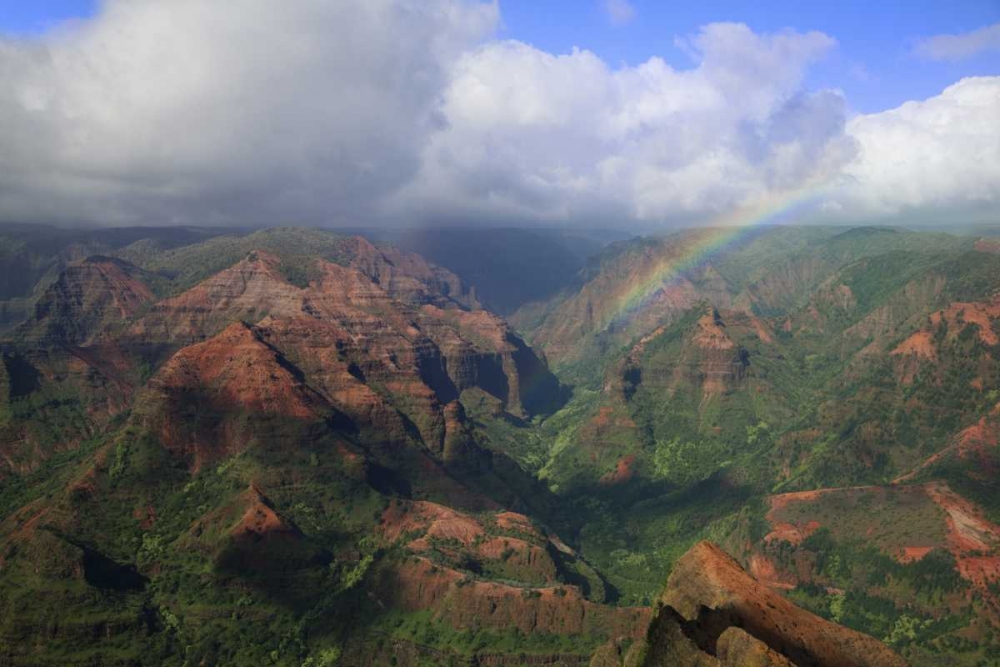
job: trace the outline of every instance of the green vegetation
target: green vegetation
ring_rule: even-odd
[[[971,240],[881,228],[764,230],[689,271],[695,298],[656,314],[654,297],[569,340],[544,340],[546,317],[575,296],[573,288],[517,317],[553,352],[551,363],[572,394],[556,412],[519,420],[483,389],[464,388],[459,398],[468,417],[467,454],[447,461],[439,443],[456,434],[426,409],[428,398],[373,376],[364,384],[398,415],[400,427],[357,427],[332,409],[310,421],[235,409],[193,390],[177,399],[162,422],[153,420],[144,387],[168,350],[128,350],[98,371],[60,347],[22,337],[4,348],[0,429],[5,465],[0,493],[0,644],[17,646],[16,659],[33,664],[253,664],[333,666],[365,649],[389,663],[395,651],[410,651],[418,664],[458,664],[472,654],[588,654],[609,637],[522,633],[487,627],[459,630],[435,613],[387,607],[375,592],[412,552],[384,537],[383,513],[398,497],[436,502],[481,520],[486,534],[470,548],[456,537],[430,537],[421,558],[462,576],[456,587],[492,581],[515,587],[530,602],[550,575],[526,566],[512,547],[489,559],[473,555],[484,539],[517,534],[496,529],[496,505],[528,513],[546,535],[558,535],[576,554],[563,553],[538,536],[520,536],[552,557],[560,599],[575,585],[592,603],[651,605],[675,562],[697,539],[712,539],[745,560],[753,551],[795,578],[790,599],[827,618],[878,637],[920,666],[944,659],[963,665],[996,659],[995,638],[976,623],[992,590],[976,587],[958,573],[944,510],[916,485],[940,480],[1000,523],[999,452],[984,444],[971,457],[954,446],[961,430],[990,419],[1000,397],[1000,345],[965,319],[931,322],[931,314],[955,302],[988,302],[999,287],[1000,257],[971,250]],[[130,237],[88,245],[136,263],[157,295],[173,295],[258,250],[275,253],[286,281],[301,287],[317,278],[314,258],[350,262],[342,237],[323,231],[283,229],[220,235],[190,245]],[[674,241],[649,239],[613,244],[582,273],[579,280],[626,278],[633,263]],[[16,239],[0,242],[0,256],[32,265],[32,288],[54,278],[60,262]],[[863,485],[879,487],[832,493],[772,510],[768,498],[775,493]],[[891,353],[919,330],[933,340],[933,359]],[[808,534],[796,544],[767,536],[779,522]],[[267,490],[267,510],[252,506],[251,487]],[[255,520],[280,524],[273,536],[251,529]],[[490,342],[472,333],[464,340],[488,353]],[[51,631],[43,654],[35,651],[40,628]],[[912,562],[902,562],[901,549],[927,550]],[[559,344],[585,351],[564,362]],[[172,453],[163,446],[168,428],[180,445]],[[30,292],[11,285],[7,297],[25,299]],[[210,452],[197,462],[185,446]],[[350,372],[367,373],[361,354]],[[718,330],[703,338],[706,316]]]

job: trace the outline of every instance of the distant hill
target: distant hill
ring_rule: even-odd
[[[525,304],[549,298],[571,285],[590,257],[599,253],[607,244],[630,235],[608,230],[571,230],[496,228],[431,228],[406,230],[355,230],[374,240],[389,242],[402,249],[420,254],[435,263],[452,271],[475,288],[479,299],[489,308],[503,315],[510,314]]]

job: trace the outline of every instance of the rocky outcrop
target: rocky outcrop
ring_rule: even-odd
[[[750,375],[750,355],[746,349],[733,340],[727,331],[727,325],[719,311],[710,305],[702,304],[697,317],[687,330],[679,332],[667,327],[661,327],[643,338],[631,349],[620,367],[622,390],[625,398],[630,398],[641,383],[650,391],[663,392],[669,396],[682,389],[686,391],[693,389],[706,399],[741,387]],[[731,313],[732,317],[747,320],[747,326],[755,336],[763,340],[771,336],[757,319],[743,314]],[[668,354],[664,353],[665,339],[679,336],[680,340]]]
[[[389,543],[401,543],[410,552],[473,574],[486,572],[498,579],[534,586],[552,586],[560,583],[560,568],[552,554],[559,548],[531,524],[526,516],[510,512],[494,516],[480,514],[476,517],[432,502],[397,500],[382,514],[381,533]]]
[[[295,316],[301,312],[301,290],[285,281],[278,269],[281,260],[269,253],[255,251],[233,266],[218,273],[179,295],[158,302],[129,330],[130,337],[134,342],[183,345],[205,340],[235,321],[243,320],[255,322],[267,315]]]
[[[137,362],[118,340],[128,321],[145,311],[155,298],[147,282],[151,275],[127,262],[109,257],[97,256],[72,262],[41,295],[30,318],[14,331],[12,340],[5,342],[0,375],[0,404],[27,399],[35,406],[29,419],[0,420],[0,478],[9,471],[23,473],[35,469],[54,453],[75,449],[81,441],[101,433],[115,416],[128,409],[143,378]]]
[[[317,259],[313,278],[307,287],[292,285],[282,275],[282,260],[269,252],[255,251],[234,266],[211,277],[182,294],[158,303],[130,329],[134,343],[151,347],[184,345],[210,338],[236,320],[258,324],[292,358],[301,355],[303,366],[314,366],[323,376],[321,382],[332,394],[343,384],[345,367],[359,382],[378,381],[392,393],[408,395],[416,414],[407,414],[433,449],[442,449],[443,428],[440,413],[429,423],[421,417],[456,399],[462,390],[476,386],[496,397],[513,413],[520,416],[549,409],[552,395],[558,397],[558,382],[502,319],[483,311],[467,311],[447,294],[460,288],[453,278],[403,253],[396,257],[398,265],[366,241],[358,240],[348,266]],[[374,410],[378,400],[355,395],[361,412]],[[429,284],[446,291],[432,298]]]
[[[448,307],[457,304],[470,308],[477,308],[479,304],[474,293],[454,273],[430,263],[419,255],[403,251],[391,246],[376,246],[359,236],[343,239],[341,245],[350,267],[359,271],[397,300],[413,305],[433,304],[442,307]]]
[[[701,541],[678,561],[659,600],[660,605],[648,636],[650,647],[645,663],[646,667],[673,667],[723,665],[751,665],[841,667],[905,667],[906,662],[878,640],[827,621],[796,606],[749,575],[735,560],[711,543]]]
[[[560,585],[541,587],[524,587],[473,578],[454,569],[439,566],[424,557],[411,557],[402,563],[384,572],[375,592],[383,605],[407,611],[429,611],[435,619],[446,623],[457,630],[509,629],[514,628],[525,634],[583,635],[612,637],[625,636],[639,639],[644,632],[649,620],[649,609],[612,607],[587,601],[576,586]]]

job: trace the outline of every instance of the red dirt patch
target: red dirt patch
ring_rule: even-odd
[[[959,433],[957,440],[957,449],[960,455],[964,457],[974,453],[980,453],[987,449],[998,447],[998,434],[994,424],[990,422],[984,417],[978,422]]]
[[[847,491],[860,491],[877,489],[881,487],[871,486],[858,486],[856,487],[828,488],[786,493],[774,495],[770,497],[770,510],[768,513],[769,520],[773,514],[783,509],[792,503],[813,501],[818,499],[825,494],[842,492]]]
[[[996,254],[1000,254],[1000,239],[988,238],[981,238],[975,242],[974,246],[977,251],[982,252]]]
[[[615,406],[600,406],[598,413],[590,422],[590,426],[596,429],[602,429],[611,426],[619,428],[631,428],[635,427],[635,423],[627,416],[618,415]]]
[[[400,501],[387,508],[382,516],[382,531],[388,541],[396,541],[407,532],[421,532],[426,537],[435,537],[441,539],[454,539],[466,546],[470,545],[479,537],[485,534],[482,525],[474,519],[449,508],[427,501]]]
[[[931,315],[931,323],[937,327],[943,319],[948,325],[949,336],[953,337],[962,331],[969,324],[975,324],[978,329],[978,334],[982,342],[991,346],[1000,342],[992,327],[992,320],[1000,317],[1000,297],[990,302],[981,302],[973,303],[957,302],[950,305],[946,308]]]
[[[758,338],[763,342],[769,344],[774,342],[773,337],[771,333],[759,318],[752,316],[750,318],[750,324]]]
[[[150,505],[143,508],[136,508],[133,512],[133,518],[140,522],[138,523],[143,530],[149,530],[155,525],[157,518],[157,513],[154,507]]]
[[[514,531],[538,535],[537,531],[534,527],[529,518],[524,515],[508,511],[497,514],[496,519],[497,526],[504,530]]]
[[[899,484],[912,479],[923,470],[932,466],[952,454],[956,454],[963,459],[978,457],[984,464],[987,459],[986,455],[987,451],[996,448],[1000,443],[1000,437],[995,420],[985,417],[978,422],[959,432],[953,441],[943,449],[931,455],[910,472],[895,479],[892,484]],[[996,417],[995,410],[991,417]]]
[[[410,611],[429,610],[435,618],[457,629],[516,628],[526,635],[534,633],[548,633],[564,635],[598,634],[619,637],[642,638],[652,616],[649,608],[610,607],[585,600],[577,587],[568,585],[534,588],[524,588],[488,581],[468,580],[461,572],[435,564],[422,556],[401,563],[383,582],[375,593],[384,605]]]
[[[1000,527],[986,520],[972,503],[951,491],[944,483],[934,482],[926,485],[927,494],[948,513],[948,546],[958,562],[958,568],[961,575],[979,588],[984,589],[992,582],[1000,578],[1000,556],[990,554],[1000,543]]]
[[[762,583],[771,588],[777,588],[790,590],[796,587],[797,583],[792,576],[786,573],[780,573],[772,561],[766,557],[759,554],[752,554],[749,560],[750,573]]]
[[[255,486],[251,486],[244,495],[246,510],[238,522],[232,528],[230,532],[234,537],[238,537],[250,535],[260,536],[276,534],[298,535],[299,531],[275,511],[266,497]]]
[[[930,332],[924,331],[918,331],[904,341],[891,352],[892,355],[913,355],[919,358],[930,360],[936,360],[936,352],[933,340],[933,336]]]
[[[692,340],[694,344],[703,349],[710,350],[730,350],[735,348],[735,345],[726,333],[721,322],[714,312],[709,312],[702,316],[697,323],[697,330]]]
[[[822,526],[818,521],[813,520],[800,527],[790,523],[782,522],[773,525],[772,530],[764,539],[765,542],[778,541],[785,541],[797,545]]]
[[[932,547],[904,547],[896,559],[903,563],[909,563],[921,560],[934,548]]]
[[[636,458],[634,454],[623,457],[617,462],[615,470],[608,472],[599,479],[599,483],[606,486],[613,485],[625,482],[631,479],[634,475],[633,466]]]

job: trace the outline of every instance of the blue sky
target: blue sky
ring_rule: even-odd
[[[800,31],[819,30],[837,39],[839,46],[826,61],[811,69],[807,83],[810,88],[832,87],[844,90],[853,110],[866,113],[892,108],[908,100],[929,98],[964,76],[1000,74],[1000,51],[987,52],[961,62],[932,62],[914,56],[913,49],[918,40],[942,33],[962,33],[1000,21],[1000,0],[838,0],[834,2],[804,2],[800,0],[774,0],[750,3],[731,0],[696,1],[628,0],[635,17],[616,26],[610,19],[605,0],[500,0],[503,25],[499,37],[521,40],[552,53],[565,53],[576,47],[592,51],[613,66],[623,64],[635,65],[656,54],[678,69],[691,66],[690,58],[674,45],[674,36],[692,34],[702,25],[719,21],[742,21],[757,33],[792,28]],[[97,0],[0,0],[0,30],[10,33],[37,33],[63,20],[87,17],[96,11]]]
[[[68,19],[85,18],[93,13],[97,4],[94,0],[0,0],[0,30],[19,34],[40,32],[51,25]]]
[[[961,33],[1000,21],[1000,0],[838,0],[831,2],[792,0],[770,0],[765,2],[630,0],[636,14],[628,24],[611,25],[604,3],[597,0],[509,0],[500,3],[507,36],[529,42],[547,51],[564,52],[576,46],[594,51],[610,64],[625,63],[634,65],[658,54],[678,69],[690,66],[690,59],[674,46],[674,36],[692,33],[701,25],[719,21],[743,22],[756,32],[769,32],[789,28],[821,31],[835,38],[840,45],[830,59],[810,72],[810,87],[842,88],[857,111],[869,112],[893,107],[909,99],[922,99],[936,94],[963,76],[1000,73],[1000,53],[986,54],[961,63],[931,63],[911,55],[916,40],[943,33]]]

